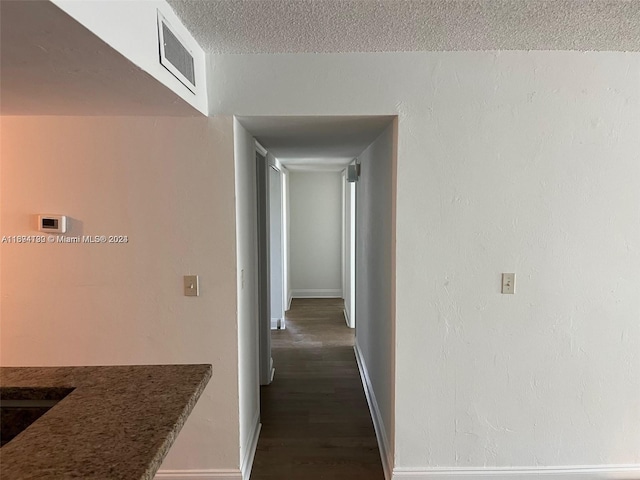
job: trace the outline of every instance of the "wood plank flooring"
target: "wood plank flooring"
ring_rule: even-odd
[[[272,354],[276,371],[275,378],[271,385],[261,388],[261,416],[262,428],[250,480],[385,480],[374,431],[353,351],[354,332],[346,326],[343,314],[343,302],[339,299],[295,299],[286,317],[287,330],[272,331]]]

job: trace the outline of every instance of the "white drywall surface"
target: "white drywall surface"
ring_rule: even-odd
[[[343,175],[343,214],[343,289],[344,307],[347,324],[353,329],[355,326],[355,253],[355,231],[356,227],[355,222],[356,186],[356,182],[346,182],[346,175]]]
[[[282,170],[283,174],[282,180],[283,182],[283,232],[284,256],[283,254],[284,265],[283,269],[284,273],[284,281],[285,303],[284,308],[287,312],[292,299],[291,280],[290,253],[290,211],[289,188],[289,172],[284,166]]]
[[[241,459],[245,458],[253,430],[259,417],[258,300],[258,266],[256,229],[257,225],[256,170],[256,159],[255,140],[238,121],[234,118],[234,149],[235,165],[237,268],[238,276],[237,286],[238,302],[238,333],[240,440]]]
[[[342,245],[342,178],[340,172],[290,172],[289,177],[290,211],[290,244],[291,284],[294,297],[342,297],[341,249]]]
[[[272,329],[275,321],[284,319],[284,286],[283,257],[284,253],[283,232],[283,202],[282,189],[283,183],[282,174],[272,168],[269,168],[269,229],[270,241],[269,245],[270,251],[270,292],[271,300],[270,305]]]
[[[72,0],[51,0],[54,4],[87,28],[133,63],[151,75],[201,112],[206,115],[208,104],[206,83],[206,55],[165,0],[126,1],[110,0],[94,0],[87,2]],[[196,87],[193,93],[159,62],[159,53],[157,11],[167,20],[175,34],[193,56]]]
[[[267,55],[213,55],[210,82],[211,112],[249,115],[399,115],[397,160],[395,465],[402,468],[548,466],[640,464],[640,160],[640,53],[598,52],[448,52],[430,53]],[[500,295],[500,273],[517,272],[516,295]]]
[[[395,121],[358,157],[362,169],[356,187],[356,242],[355,255],[356,281],[355,308],[358,316],[356,330],[356,344],[366,368],[378,411],[374,413],[382,424],[378,430],[386,455],[391,454],[393,427],[394,343],[394,275],[393,266],[395,230],[394,226],[395,188]]]
[[[230,118],[97,117],[2,117],[1,235],[37,235],[35,214],[44,213],[67,214],[71,219],[69,235],[124,235],[126,244],[0,243],[2,255],[1,362],[4,366],[96,365],[212,363],[214,375],[164,462],[161,469],[239,468],[235,235],[232,124]],[[200,278],[200,297],[184,297],[182,276],[196,273]]]

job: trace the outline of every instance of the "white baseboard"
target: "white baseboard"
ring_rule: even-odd
[[[292,298],[342,298],[342,289],[294,289],[291,293]]]
[[[259,421],[259,409],[254,417],[253,424],[254,425],[252,433],[245,446],[245,453],[241,465],[242,478],[245,480],[249,480],[258,442],[259,436],[261,429],[261,424]]]
[[[285,310],[287,311],[291,309],[291,305],[293,297],[293,294],[291,290],[290,289],[288,293],[287,306]]]
[[[282,321],[282,319],[280,318],[271,318],[271,328],[272,330],[276,330],[278,327],[278,323]]]
[[[161,470],[154,476],[155,480],[191,480],[195,479],[202,480],[243,480],[242,472],[238,469],[209,469],[205,470]]]
[[[354,347],[355,355],[357,363],[373,422],[379,448],[385,479],[391,480],[392,476],[392,467],[394,463],[391,451],[389,447],[389,442],[379,408],[364,359],[357,343]]]
[[[507,468],[484,469],[474,468],[450,468],[412,469],[394,468],[392,480],[519,480],[523,479],[558,480],[636,480],[640,479],[640,465],[613,465],[609,466],[590,466]]]

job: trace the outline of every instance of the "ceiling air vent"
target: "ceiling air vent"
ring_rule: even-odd
[[[195,72],[193,55],[180,40],[165,18],[158,12],[158,26],[160,54],[160,63],[168,70],[193,93],[195,93]]]

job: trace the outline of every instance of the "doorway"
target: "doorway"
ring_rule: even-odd
[[[356,324],[355,300],[356,288],[356,192],[357,184],[353,178],[349,178],[346,169],[343,175],[343,255],[343,285],[344,315],[347,325],[351,328],[355,328]]]
[[[270,322],[271,329],[285,329],[285,298],[286,294],[284,261],[286,254],[284,223],[285,216],[284,207],[285,200],[284,195],[284,184],[283,173],[275,162],[269,162],[269,176],[268,180],[269,188],[269,222],[270,292]]]
[[[290,197],[291,179],[296,173],[312,169],[336,172],[338,180],[338,242],[343,248],[338,253],[338,296],[345,300],[340,327],[352,331],[355,339],[350,355],[352,368],[359,372],[374,428],[383,464],[387,466],[393,444],[393,407],[395,342],[395,172],[397,145],[397,117],[240,117],[235,120],[236,182],[239,186],[237,204],[250,194],[244,187],[253,182],[255,216],[253,243],[246,238],[252,232],[244,228],[247,209],[238,210],[236,217],[243,225],[243,231],[238,233],[239,272],[243,265],[256,273],[256,284],[267,283],[267,288],[256,288],[254,331],[264,337],[274,327],[277,332],[281,298],[285,318],[292,292],[290,229],[290,210],[295,201]],[[269,344],[260,337],[253,354],[260,372],[260,379],[249,389],[251,376],[241,372],[241,448],[249,460],[259,431],[260,409],[252,416],[251,408],[260,402],[260,384],[280,385],[289,378],[285,372],[279,379],[277,362],[272,363]],[[342,172],[356,160],[362,163],[362,174],[355,179],[355,185],[347,183]],[[281,232],[282,237],[272,236],[269,219],[273,208],[282,212],[282,221],[274,230]],[[277,258],[267,247],[272,243],[283,245],[282,258]],[[252,354],[242,346],[250,344],[241,339],[240,363]],[[282,294],[272,296],[274,280],[283,285]],[[249,145],[252,150],[253,169],[245,168]],[[280,323],[280,332],[293,335],[285,321]],[[264,148],[261,156],[255,157],[256,141]],[[281,275],[272,275],[271,264],[282,269]],[[251,302],[251,295],[239,295],[239,302]],[[273,184],[277,202],[269,198]],[[252,319],[246,316],[241,319],[248,326]],[[266,381],[266,372],[273,373],[277,374]],[[243,472],[251,467],[242,460]],[[239,304],[239,310],[252,311]],[[251,268],[252,254],[256,266]],[[277,199],[283,200],[278,210]]]
[[[258,294],[257,305],[258,309],[259,363],[259,371],[260,385],[268,385],[272,380],[274,373],[273,360],[271,354],[271,303],[272,276],[271,259],[271,243],[270,226],[271,222],[270,215],[270,191],[269,187],[270,169],[268,164],[266,152],[256,148],[255,156],[257,216],[257,287]]]

